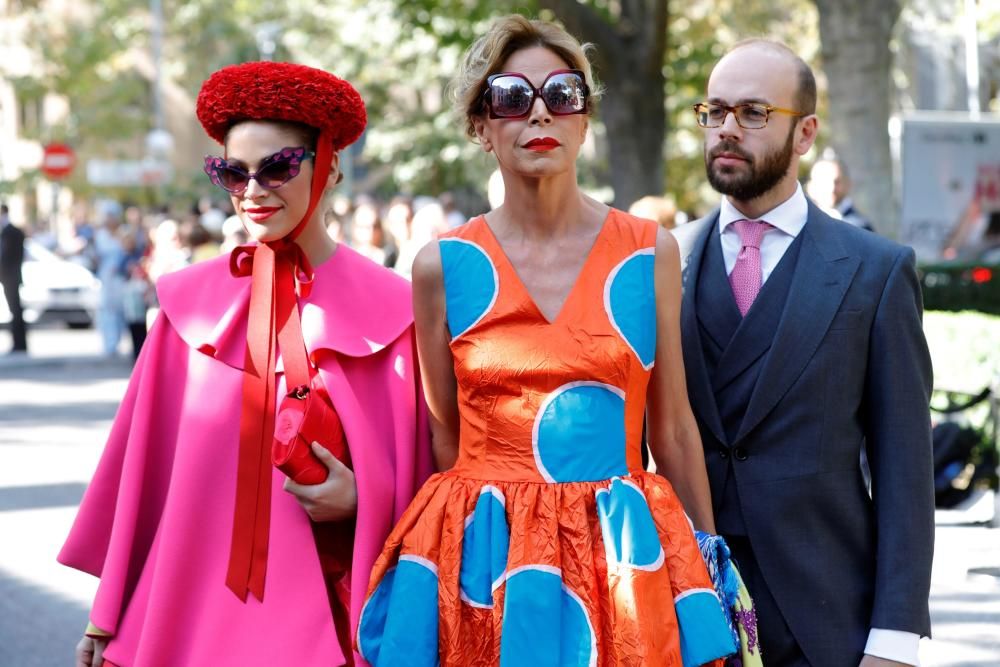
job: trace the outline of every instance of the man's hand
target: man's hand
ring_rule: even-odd
[[[914,667],[908,663],[904,663],[877,657],[865,654],[867,655],[864,655],[859,667]]]
[[[109,639],[84,636],[78,643],[75,650],[76,667],[100,667],[104,662],[103,657],[103,653],[108,643]]]
[[[314,522],[336,521],[355,517],[357,510],[357,490],[354,473],[319,443],[313,441],[312,450],[328,470],[328,476],[325,482],[314,485],[300,485],[289,478],[284,481],[284,490],[294,495]]]

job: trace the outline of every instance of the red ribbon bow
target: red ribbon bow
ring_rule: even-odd
[[[310,368],[301,331],[297,296],[308,297],[314,276],[310,262],[295,240],[307,223],[321,198],[331,170],[333,147],[328,133],[323,132],[318,139],[309,206],[303,219],[289,235],[279,241],[236,247],[230,257],[230,270],[234,277],[252,277],[244,369],[234,520],[226,585],[244,602],[249,594],[263,600],[268,548],[271,496],[271,447],[275,426],[276,384],[276,359],[279,348],[282,354],[286,383],[290,387],[310,383]]]

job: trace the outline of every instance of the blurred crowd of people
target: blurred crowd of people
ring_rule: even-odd
[[[188,265],[223,254],[249,241],[244,227],[227,203],[217,202],[205,197],[183,212],[165,208],[145,209],[131,203],[119,203],[111,200],[79,201],[72,208],[72,236],[59,242],[54,235],[34,234],[35,241],[90,270],[100,279],[102,287],[97,322],[105,354],[114,355],[127,331],[136,357],[157,309],[154,285],[160,276]],[[337,241],[350,246],[373,261],[409,278],[414,256],[423,245],[482,211],[460,211],[451,192],[436,197],[399,194],[383,201],[370,194],[334,197],[325,213],[328,234]],[[829,210],[837,210],[846,197],[848,184],[837,163],[820,161],[810,181],[811,193]],[[631,204],[629,213],[653,220],[668,230],[692,218],[667,197],[647,196]],[[844,219],[870,229],[870,225],[840,212]],[[818,187],[826,184],[830,197],[817,197]],[[489,198],[501,200],[502,190]]]
[[[127,335],[131,338],[133,353],[137,356],[157,309],[155,285],[160,276],[188,265],[226,253],[249,240],[243,225],[227,204],[204,198],[182,213],[165,208],[146,209],[131,203],[119,203],[111,200],[79,201],[72,208],[72,235],[59,241],[54,235],[39,233],[32,235],[38,243],[93,272],[101,280],[101,296],[96,321],[105,355],[116,355],[122,338]],[[467,221],[467,215],[457,209],[454,198],[447,193],[438,197],[398,195],[385,202],[364,194],[353,199],[336,196],[326,212],[327,230],[333,239],[351,246],[370,259],[409,277],[412,262],[419,248],[442,233]]]

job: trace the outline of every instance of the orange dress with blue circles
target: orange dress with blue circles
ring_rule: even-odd
[[[656,312],[654,293],[655,225],[612,209],[559,315],[550,323],[538,310],[482,216],[439,239],[460,417],[459,455],[455,467],[428,480],[391,534],[375,566],[357,634],[358,651],[374,667],[443,665],[519,667],[700,666],[737,650],[686,514],[667,480],[642,470],[640,449],[647,388],[655,356]]]

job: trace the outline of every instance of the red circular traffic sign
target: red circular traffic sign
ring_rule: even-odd
[[[41,166],[42,173],[47,177],[53,179],[61,179],[67,177],[72,171],[76,162],[76,157],[72,148],[66,144],[58,143],[53,143],[45,146]]]

